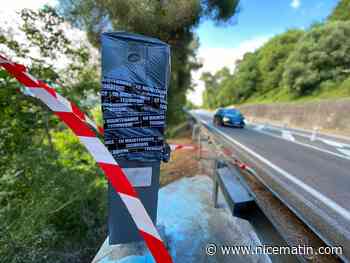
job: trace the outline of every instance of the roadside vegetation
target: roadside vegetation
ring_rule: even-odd
[[[43,105],[35,98],[23,94],[24,88],[4,71],[0,68],[0,223],[0,262],[23,263],[90,262],[106,237],[107,208],[107,183],[94,162],[72,133]],[[58,10],[47,7],[39,11],[23,10],[17,15],[21,17],[19,24],[11,23],[8,28],[3,23],[0,28],[0,52],[17,62],[27,65],[32,75],[52,85],[59,92],[71,100],[101,123],[100,102],[98,91],[100,87],[99,44],[99,34],[105,30],[124,30],[156,37],[172,45],[172,70],[168,112],[169,134],[176,134],[178,125],[184,120],[182,109],[186,102],[186,92],[191,86],[191,70],[200,66],[195,57],[198,42],[193,31],[201,19],[212,19],[219,23],[229,23],[233,18],[237,8],[238,0],[218,1],[181,0],[173,1],[102,1],[98,0],[80,1],[61,0]],[[75,26],[83,31],[76,30]]]
[[[234,104],[253,103],[264,103],[298,101],[304,101],[318,99],[328,99],[350,97],[350,0],[342,0],[325,22],[313,24],[308,30],[290,30],[274,37],[255,52],[245,54],[242,60],[237,62],[234,72],[230,72],[226,67],[213,74],[207,72],[203,73],[201,78],[205,83],[205,91],[203,95],[203,103],[206,108],[215,108]]]
[[[106,232],[106,184],[92,159],[72,133],[68,131],[48,109],[32,97],[24,95],[20,90],[24,91],[22,86],[5,72],[0,70],[0,153],[0,262],[88,262],[103,239]],[[52,8],[46,8],[40,11],[22,10],[20,28],[22,34],[22,42],[17,41],[11,31],[1,30],[0,35],[2,51],[16,60],[28,62],[32,75],[57,87],[58,91],[73,100],[85,110],[95,109],[95,104],[87,98],[97,93],[99,86],[98,68],[91,56],[92,51],[87,42],[75,45],[61,29],[66,26],[64,20]],[[63,58],[68,64],[63,68],[58,67],[57,62]],[[61,85],[55,85],[59,81]]]

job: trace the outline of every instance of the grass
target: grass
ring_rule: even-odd
[[[241,104],[264,104],[284,102],[305,102],[330,99],[339,99],[350,98],[350,79],[348,79],[340,85],[331,85],[322,87],[318,90],[308,95],[300,97],[296,97],[287,90],[283,88],[279,89],[274,89],[262,94],[258,94],[255,96],[249,98]]]
[[[178,137],[188,129],[188,122],[186,121],[182,122],[180,124],[167,127],[165,136],[166,136],[167,139],[172,138]]]

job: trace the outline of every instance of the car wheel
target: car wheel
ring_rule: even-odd
[[[217,127],[218,126],[222,125],[220,118],[221,117],[215,117],[214,119],[214,123]]]

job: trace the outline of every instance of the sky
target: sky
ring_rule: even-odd
[[[24,32],[19,28],[22,26],[23,22],[17,11],[18,11],[24,8],[37,9],[47,4],[54,6],[58,5],[58,0],[34,0],[30,1],[12,0],[0,8],[0,26],[2,30],[9,32],[14,40],[22,44],[25,49],[27,46],[28,41]],[[68,22],[62,25],[65,34],[71,42],[73,46],[77,48],[83,46],[88,47],[92,58],[99,58],[98,50],[92,47],[87,38],[86,32],[72,26]],[[58,69],[65,69],[72,61],[70,57],[59,53],[56,54],[57,58],[54,62],[49,58],[44,59],[46,63],[53,64]],[[16,56],[15,52],[0,42],[0,52],[11,58],[11,57]],[[42,59],[39,48],[35,47],[28,48],[30,57]],[[16,58],[17,62],[30,66],[32,62],[30,58]],[[38,27],[42,27],[43,25],[40,21],[36,21]]]
[[[6,4],[1,5],[0,11],[1,10],[2,11],[11,12],[15,10],[19,10],[24,8],[37,9],[41,7],[46,4],[53,5],[53,6],[57,5],[58,1],[59,0],[9,0],[11,1],[7,1]]]
[[[272,37],[289,29],[293,28],[306,29],[315,22],[324,20],[331,12],[340,0],[267,0],[263,1],[259,0],[240,0],[240,10],[232,24],[225,26],[217,26],[211,21],[203,21],[195,31],[199,35],[200,47],[197,55],[201,59],[203,66],[201,70],[192,73],[193,82],[196,86],[195,91],[188,94],[188,99],[199,106],[202,102],[202,93],[204,89],[204,84],[199,79],[202,72],[208,71],[213,73],[225,66],[233,70],[235,61],[243,57],[244,53],[255,50],[261,46]]]
[[[306,29],[315,22],[322,21],[328,16],[339,1],[340,0],[240,0],[240,10],[232,24],[224,26],[218,26],[208,20],[204,21],[194,30],[199,37],[200,45],[197,54],[203,65],[201,69],[192,73],[192,78],[195,85],[195,90],[187,95],[188,99],[200,106],[202,102],[202,93],[204,89],[204,84],[200,79],[201,74],[206,71],[214,73],[218,70],[225,66],[233,70],[236,60],[241,59],[245,53],[253,51],[260,47],[272,37],[289,29],[293,28]],[[11,12],[23,8],[40,8],[46,3],[52,5],[56,5],[58,0],[12,0],[1,6],[0,11],[5,12]]]

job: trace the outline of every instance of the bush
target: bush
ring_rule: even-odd
[[[283,77],[284,83],[291,92],[299,96],[310,94],[315,90],[320,88],[320,83],[327,81],[332,80],[336,83],[341,83],[349,75],[348,70],[350,59],[350,22],[332,22],[320,25],[314,27],[301,38],[296,48],[291,54],[286,63]]]
[[[94,162],[72,133],[70,133],[46,107],[33,98],[22,94],[19,90],[23,88],[16,80],[8,75],[4,70],[0,70],[0,194],[0,262],[18,263],[53,262],[90,262],[106,235],[106,182],[96,177],[100,173]],[[81,39],[79,48],[69,40],[62,29],[65,23],[53,9],[45,8],[39,11],[22,10],[21,14],[23,25],[20,32],[26,37],[16,41],[13,31],[0,30],[0,49],[11,55],[16,62],[26,57],[31,61],[30,72],[36,77],[54,84],[60,77],[60,92],[67,94],[81,106],[80,102],[97,96],[98,74],[88,55],[89,51]],[[70,63],[63,69],[55,68],[57,57]],[[38,56],[33,58],[28,50],[37,50],[32,55]]]

